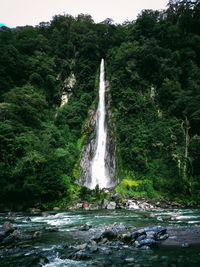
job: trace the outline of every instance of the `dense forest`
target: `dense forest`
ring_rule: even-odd
[[[100,59],[105,57],[106,67],[106,78],[109,83],[108,93],[112,99],[112,109],[117,149],[117,167],[116,178],[122,182],[116,187],[116,192],[125,195],[142,195],[150,197],[165,197],[197,203],[200,201],[200,32],[200,1],[170,1],[165,11],[142,10],[135,21],[126,21],[120,25],[115,25],[110,17],[101,23],[94,23],[90,15],[79,14],[76,18],[69,15],[55,15],[51,22],[42,22],[36,27],[28,26],[12,28],[0,27],[0,152],[0,204],[6,206],[23,208],[33,205],[46,207],[52,203],[70,203],[80,198],[86,190],[78,185],[79,173],[77,165],[80,160],[85,121],[89,110],[97,103],[97,89]],[[68,95],[68,102],[61,106],[62,94]]]

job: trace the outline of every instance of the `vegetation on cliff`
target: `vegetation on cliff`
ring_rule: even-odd
[[[117,153],[117,176],[124,180],[117,188],[118,192],[135,195],[143,192],[152,197],[158,195],[183,198],[198,202],[200,198],[200,173],[199,168],[200,154],[200,11],[200,1],[170,1],[167,10],[161,11],[143,10],[136,20],[119,25],[113,25],[109,19],[95,25],[90,15],[79,15],[75,18],[69,15],[56,15],[50,23],[42,22],[37,27],[28,26],[11,29],[4,26],[0,28],[0,136],[1,140],[0,167],[0,202],[4,205],[16,206],[22,203],[26,206],[57,201],[63,199],[67,202],[74,198],[77,192],[81,194],[84,190],[75,185],[74,170],[80,155],[80,147],[77,142],[82,138],[81,129],[87,117],[88,111],[96,97],[95,86],[95,79],[102,56],[106,61],[106,72],[112,98],[113,112],[116,127]],[[69,102],[59,108],[63,91],[70,95]],[[73,74],[77,83],[71,88],[67,87],[67,79]]]

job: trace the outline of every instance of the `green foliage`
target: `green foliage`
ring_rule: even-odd
[[[9,205],[29,206],[37,204],[45,206],[58,204],[64,206],[91,193],[75,184],[80,175],[80,152],[84,142],[89,142],[88,137],[91,130],[84,127],[89,108],[96,105],[97,81],[96,77],[101,57],[106,58],[106,78],[109,82],[110,93],[112,98],[113,120],[116,126],[117,158],[117,167],[116,178],[125,178],[116,190],[128,195],[138,195],[155,196],[155,190],[161,194],[173,197],[184,197],[193,201],[199,201],[199,184],[200,174],[199,170],[200,154],[199,136],[200,132],[200,75],[200,19],[199,21],[200,5],[198,1],[170,1],[167,9],[163,12],[148,10],[143,10],[136,21],[114,26],[110,18],[96,25],[90,15],[79,15],[75,17],[68,15],[55,15],[50,23],[41,23],[35,27],[29,26],[13,28],[0,27],[0,147],[0,202]],[[63,91],[70,95],[68,103],[59,108]],[[103,192],[97,190],[92,197],[101,199],[105,197]],[[68,80],[72,73],[77,81],[70,87]]]
[[[133,180],[125,178],[116,186],[115,190],[116,192],[116,193],[120,194],[125,197],[132,196],[141,196],[153,198],[158,196],[153,187],[152,181],[150,180]]]

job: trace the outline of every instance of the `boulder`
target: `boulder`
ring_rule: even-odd
[[[106,209],[109,203],[109,200],[105,199],[103,199],[102,202],[102,209]]]
[[[116,209],[116,202],[112,201],[111,203],[110,201],[107,205],[107,209],[112,210]]]

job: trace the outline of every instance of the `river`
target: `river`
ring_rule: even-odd
[[[37,231],[41,233],[39,237],[21,242],[16,246],[6,247],[0,246],[0,266],[21,266],[43,266],[47,267],[66,266],[132,266],[140,267],[145,266],[169,266],[173,267],[178,266],[199,266],[200,262],[200,209],[153,209],[151,210],[104,210],[88,211],[82,210],[78,211],[48,212],[50,213],[32,215],[27,213],[16,213],[11,216],[1,213],[0,218],[1,225],[6,221],[10,221],[14,226],[26,235],[32,234]],[[107,245],[101,244],[96,252],[87,252],[85,259],[70,259],[69,255],[77,246],[87,242],[93,238],[98,236],[107,228],[115,227],[121,233],[133,232],[138,229],[158,225],[167,227],[169,238],[156,248],[151,250],[143,251],[129,244],[122,244],[116,240]],[[80,227],[86,223],[90,223],[91,227],[88,231],[80,231]],[[38,260],[40,258],[46,261]]]

